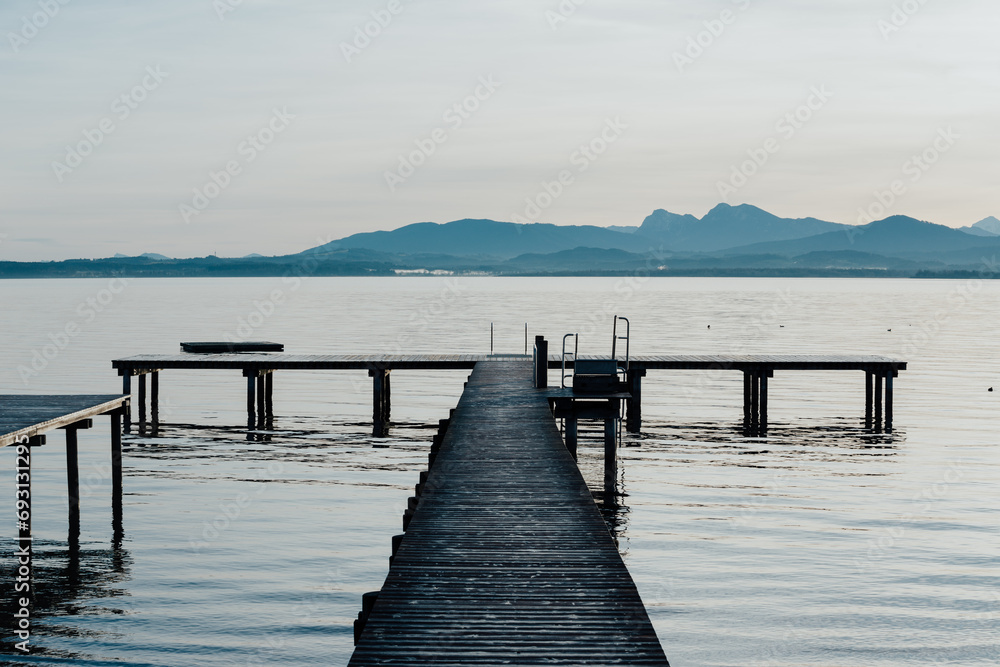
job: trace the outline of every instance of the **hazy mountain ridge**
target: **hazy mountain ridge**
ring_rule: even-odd
[[[823,221],[814,218],[790,219],[781,218],[754,206],[746,205],[732,206],[720,203],[700,220],[692,215],[679,215],[660,209],[647,217],[636,233],[660,243],[676,252],[714,252],[756,243],[802,238],[826,232],[844,229],[847,225]]]
[[[953,275],[997,273],[996,257],[1000,257],[1000,221],[990,216],[968,228],[956,229],[904,216],[894,216],[862,226],[843,225],[812,218],[784,219],[750,205],[731,206],[720,203],[701,219],[657,209],[638,227],[561,226],[468,219],[442,224],[423,222],[393,230],[357,234],[291,255],[267,257],[253,254],[240,258],[173,259],[152,252],[136,257],[29,263],[0,261],[0,277],[197,276],[281,276],[394,275],[401,273],[440,271],[459,273],[507,275],[610,275],[646,272],[652,275],[870,275],[923,276],[944,272]]]
[[[442,224],[426,222],[407,225],[392,231],[382,231],[357,234],[310,249],[306,253],[321,253],[350,248],[361,248],[404,255],[426,253],[506,259],[533,252],[549,253],[572,249],[580,246],[641,252],[649,249],[649,240],[630,234],[595,226],[560,226],[538,223],[526,225],[482,219],[465,219]]]
[[[1000,236],[1000,220],[993,216],[990,216],[976,223],[971,226],[959,228],[962,231],[971,234],[981,236]]]

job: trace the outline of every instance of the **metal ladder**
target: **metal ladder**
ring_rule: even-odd
[[[618,370],[619,380],[624,383],[628,383],[628,376],[630,352],[630,322],[627,318],[615,315],[613,328],[612,357],[619,365]],[[620,405],[620,412],[618,422],[618,433],[617,435],[619,447],[621,445],[622,437],[622,426],[625,420],[626,414],[626,406],[623,400]],[[625,349],[624,365],[621,364],[617,354],[618,344],[619,340],[624,341]],[[619,335],[618,330],[618,325],[619,319],[625,323],[625,335]]]
[[[567,378],[572,378],[573,373],[567,373],[567,361],[571,359],[575,371],[576,361],[578,356],[579,338],[579,333],[570,333],[563,336],[562,347],[561,378],[561,388],[567,388],[566,382]],[[574,338],[573,352],[567,352],[567,340],[572,337]]]
[[[612,356],[619,363],[617,352],[619,340],[623,340],[625,345],[625,352],[624,365],[619,367],[619,373],[623,375],[622,379],[627,381],[627,373],[629,369],[630,341],[629,343],[630,333],[630,323],[627,318],[616,315],[614,319],[613,331]],[[625,322],[625,335],[618,335],[618,324],[619,320]]]

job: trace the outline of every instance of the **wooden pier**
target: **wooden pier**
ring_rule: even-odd
[[[366,596],[352,666],[405,664],[424,665],[668,665],[640,597],[577,466],[563,442],[549,406],[549,391],[534,388],[530,359],[478,361],[444,434],[435,440],[430,465],[404,519],[405,535],[395,538],[390,571],[380,592]]]
[[[112,365],[123,378],[123,393],[131,395],[133,377],[138,380],[139,427],[150,424],[155,432],[158,425],[159,371],[170,369],[238,370],[247,380],[247,422],[249,430],[270,428],[273,418],[273,379],[275,372],[283,370],[365,370],[372,379],[373,431],[374,436],[386,436],[391,418],[391,372],[395,370],[448,369],[473,369],[478,362],[497,358],[528,359],[522,355],[501,356],[472,354],[376,355],[300,355],[285,353],[232,353],[228,354],[147,354],[113,360]],[[756,436],[766,435],[768,424],[768,386],[776,371],[859,371],[865,373],[864,410],[866,428],[891,433],[893,420],[893,378],[908,367],[906,362],[882,356],[862,355],[642,355],[630,357],[627,372],[626,428],[631,432],[640,432],[642,419],[642,379],[650,371],[701,370],[742,372],[744,380],[743,427],[745,435]],[[548,355],[548,369],[560,368],[563,360],[559,355]],[[150,377],[149,411],[151,422],[147,422],[146,375]],[[125,430],[130,429],[131,413],[125,416]]]
[[[111,462],[113,527],[116,541],[120,541],[122,534],[122,460],[121,419],[130,397],[122,395],[0,395],[0,448],[11,447],[15,449],[15,512],[18,530],[18,572],[26,571],[28,590],[19,595],[33,605],[31,512],[32,500],[31,475],[31,449],[46,444],[46,433],[60,428],[65,431],[69,517],[68,541],[71,551],[79,549],[80,521],[79,474],[77,430],[92,428],[94,417],[106,414],[111,416]]]
[[[33,447],[45,444],[47,431],[65,430],[70,527],[70,535],[79,534],[79,505],[78,430],[92,428],[94,416],[109,415],[111,420],[111,470],[113,503],[119,513],[122,493],[122,460],[121,421],[130,401],[128,395],[0,395],[0,447],[14,446],[24,444]]]

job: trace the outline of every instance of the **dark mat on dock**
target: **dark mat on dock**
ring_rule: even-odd
[[[531,386],[531,361],[485,361],[477,364],[449,427],[412,520],[350,663],[354,666],[395,664],[432,665],[669,665],[639,595],[575,463],[564,446],[543,393]]]

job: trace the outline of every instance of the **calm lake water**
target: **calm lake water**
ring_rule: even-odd
[[[283,342],[290,353],[488,352],[493,321],[498,352],[523,352],[525,325],[557,346],[564,332],[580,331],[581,354],[609,354],[613,314],[632,319],[632,353],[854,353],[892,355],[910,362],[896,382],[894,434],[865,433],[863,373],[776,373],[770,385],[770,435],[752,440],[740,435],[742,376],[737,372],[650,372],[643,385],[644,433],[625,436],[620,473],[625,507],[613,518],[621,549],[673,667],[763,666],[997,665],[1000,656],[1000,283],[896,280],[775,279],[420,278],[189,279],[0,281],[0,393],[116,393],[121,387],[109,360],[131,354],[178,351],[178,341],[244,337]],[[64,447],[58,431],[34,455],[34,525],[39,602],[31,657],[18,656],[12,647],[13,451],[7,449],[0,482],[11,503],[0,523],[4,625],[2,665],[343,665],[353,651],[352,626],[363,593],[381,587],[391,545],[437,424],[460,395],[466,372],[394,372],[393,431],[387,440],[370,438],[370,381],[365,372],[281,372],[275,376],[276,431],[268,442],[246,440],[245,383],[239,372],[166,371],[161,376],[161,435],[125,437],[124,539],[113,540],[108,469],[109,419],[81,433],[82,534],[79,558],[68,553]],[[581,440],[581,468],[596,490],[602,481],[598,433]],[[61,337],[71,323],[77,335]]]

